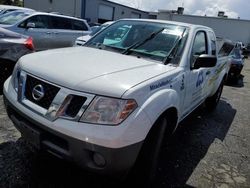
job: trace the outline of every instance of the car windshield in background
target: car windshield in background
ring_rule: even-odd
[[[8,13],[1,16],[0,17],[0,24],[7,25],[12,25],[16,23],[26,17],[30,15],[30,13],[22,11],[15,11]]]
[[[171,55],[174,51],[175,57],[180,56],[182,52],[187,38],[188,30],[186,27],[172,24],[160,23],[152,23],[141,21],[126,20],[122,20],[113,24],[108,28],[102,31],[86,43],[85,47],[86,46],[107,50],[115,51],[121,53],[135,55],[139,57],[148,58],[159,61],[163,61]]]
[[[236,59],[241,59],[241,53],[240,49],[235,48],[232,52],[232,57]]]

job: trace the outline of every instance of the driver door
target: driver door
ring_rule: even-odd
[[[187,114],[192,111],[203,101],[206,96],[207,89],[206,89],[210,73],[210,68],[200,68],[196,69],[194,68],[194,64],[196,60],[196,58],[203,54],[208,54],[208,50],[207,35],[205,31],[200,30],[199,32],[198,30],[193,41],[193,44],[189,59],[190,65],[190,71],[187,72],[187,81],[186,98],[184,101],[184,114]]]

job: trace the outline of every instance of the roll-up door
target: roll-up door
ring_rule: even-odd
[[[99,6],[99,10],[98,19],[100,23],[107,21],[109,21],[113,20],[114,11],[114,7],[106,5],[100,4]]]

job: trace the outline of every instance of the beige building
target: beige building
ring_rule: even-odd
[[[189,23],[203,25],[213,28],[215,32],[218,37],[227,38],[236,42],[240,41],[246,44],[250,43],[250,20],[234,19],[228,18],[223,14],[218,17],[198,16],[182,14],[182,12],[178,13],[177,11],[168,11],[160,10],[156,13],[151,13],[149,17],[159,19],[165,20],[169,20]]]

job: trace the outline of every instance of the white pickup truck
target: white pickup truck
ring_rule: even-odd
[[[181,121],[204,101],[209,110],[215,108],[220,98],[229,67],[227,61],[227,57],[217,57],[216,38],[212,29],[204,26],[183,23],[155,20],[124,19],[116,22],[96,35],[82,47],[76,47],[44,51],[22,57],[18,62],[11,77],[4,83],[4,100],[8,114],[16,127],[26,139],[38,148],[45,150],[59,157],[73,161],[91,171],[103,174],[114,175],[127,172],[134,166],[143,166],[143,170],[148,169],[152,170],[157,162],[164,136],[169,136]]]

